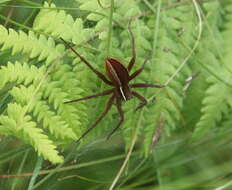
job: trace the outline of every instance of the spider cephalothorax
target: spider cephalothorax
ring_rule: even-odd
[[[70,103],[89,99],[100,96],[111,95],[106,105],[105,109],[100,116],[91,127],[84,132],[79,138],[78,141],[86,135],[87,135],[89,131],[96,127],[98,123],[102,120],[111,108],[113,104],[115,104],[120,115],[120,119],[117,125],[109,135],[108,138],[119,128],[122,123],[124,119],[124,113],[122,109],[122,101],[126,101],[134,97],[138,98],[141,102],[135,110],[137,110],[141,108],[147,104],[146,100],[143,96],[131,89],[136,88],[140,88],[153,87],[160,88],[164,87],[163,85],[151,84],[142,83],[130,84],[130,81],[140,74],[143,70],[146,60],[144,62],[141,68],[140,68],[131,74],[129,73],[134,65],[136,57],[135,46],[135,42],[134,37],[129,24],[129,31],[131,36],[132,46],[132,57],[127,67],[126,67],[117,59],[109,57],[105,59],[105,67],[108,78],[104,75],[95,69],[71,46],[64,40],[62,40],[81,60],[83,62],[105,83],[111,86],[112,88],[108,90],[81,98],[65,102],[66,103]]]

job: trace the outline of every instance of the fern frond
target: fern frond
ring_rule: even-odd
[[[231,90],[226,84],[211,76],[208,76],[207,81],[209,86],[206,91],[205,96],[202,102],[203,106],[201,110],[202,114],[199,121],[196,125],[196,128],[193,135],[193,139],[197,139],[204,136],[214,128],[216,127],[217,122],[221,121],[223,115],[228,115],[229,109],[232,105]],[[230,46],[228,45],[228,41],[232,40],[232,38],[227,36],[227,39],[224,44],[216,44],[219,46],[212,46],[216,48],[207,48],[211,51],[206,54],[204,49],[204,56],[203,60],[207,61],[210,66],[207,67],[213,71],[217,71],[217,76],[227,82],[228,85],[232,83],[231,77],[231,73],[226,70],[231,63],[228,58],[231,58],[230,51]],[[206,7],[210,10],[215,14],[215,7],[219,7],[221,5],[217,2],[213,3],[215,4],[210,4],[210,7]],[[223,57],[220,57],[221,61],[220,63],[218,59],[214,54],[218,55],[218,50],[220,53],[224,53]],[[218,21],[214,19],[214,16],[211,21],[212,22],[211,26],[216,26]],[[226,34],[232,30],[226,27],[222,34]],[[220,52],[222,50],[218,47],[224,47],[223,52]],[[220,18],[218,15],[216,18]],[[205,43],[209,43],[207,40]],[[214,31],[219,31],[215,29]],[[222,66],[221,62],[224,64]]]
[[[69,100],[79,98],[85,94],[82,89],[87,90],[88,94],[92,92],[92,89],[99,89],[99,80],[77,57],[73,62],[72,66],[68,66],[67,63],[65,65],[61,64],[57,67],[53,74],[52,79],[56,80],[59,79],[55,85],[59,86],[59,88],[64,89],[60,92],[53,93],[53,95],[49,97],[57,100],[54,106],[58,108],[58,112],[63,116],[75,132],[78,134],[86,128],[84,124],[88,119],[86,115],[87,110],[93,108],[96,106],[90,106],[89,102],[80,102],[71,104],[63,105],[62,97],[62,93],[65,92],[64,97]],[[50,6],[45,3],[44,7],[48,8],[50,7],[54,9],[45,9],[41,10],[38,16],[35,20],[34,25],[34,29],[42,31],[55,37],[59,36],[76,44],[80,44],[90,37],[91,34],[94,30],[91,28],[84,28],[82,20],[78,19],[74,20],[71,16],[63,11],[55,10],[55,5],[53,4]],[[77,51],[91,63],[96,63],[101,61],[97,61],[96,56],[91,54],[91,52],[86,53],[80,46]],[[47,23],[47,18],[48,16],[55,21]],[[98,63],[93,66],[98,69]],[[104,67],[99,67],[101,71]],[[82,126],[80,130],[80,123],[82,123]],[[71,52],[72,57],[75,55]],[[52,32],[49,31],[52,27]],[[52,88],[54,92],[54,88],[52,87]],[[65,75],[63,74],[65,71]]]
[[[214,128],[216,126],[216,122],[220,121],[222,117],[222,114],[228,114],[229,109],[227,99],[230,96],[231,92],[225,84],[219,82],[211,79],[209,78],[208,81],[212,83],[206,91],[205,97],[203,101],[203,107],[201,110],[203,114],[201,117],[199,122],[197,123],[196,128],[194,132],[193,138],[198,138],[202,137],[207,134],[210,128]]]
[[[153,81],[163,84],[175,73],[181,62],[189,53],[179,40],[178,33],[180,31],[184,28],[188,27],[188,31],[183,38],[188,38],[192,39],[192,33],[194,33],[196,29],[194,27],[190,27],[189,28],[189,23],[195,22],[194,10],[188,7],[182,7],[181,9],[169,10],[162,12],[161,15],[160,26],[165,25],[165,27],[161,27],[158,29],[158,41],[156,45],[157,49],[154,49],[155,53],[155,59],[152,60],[152,65],[150,65],[150,73],[146,74],[157,78]],[[145,113],[144,149],[145,155],[147,155],[151,146],[152,140],[155,134],[155,130],[159,124],[161,117],[165,122],[165,130],[167,134],[170,134],[173,130],[177,128],[177,123],[180,122],[183,124],[183,117],[181,113],[181,110],[183,106],[183,92],[182,90],[184,85],[185,79],[191,75],[192,71],[187,63],[182,70],[178,74],[169,84],[165,89],[159,90],[152,90],[157,93],[151,93],[151,90],[147,91],[150,95],[155,96],[156,100],[155,105],[150,107]],[[188,47],[191,49],[194,45],[189,41]]]
[[[34,22],[33,27],[35,30],[42,31],[47,34],[50,34],[56,38],[61,37],[66,40],[72,41],[72,42],[76,44],[80,44],[90,37],[92,33],[92,30],[88,28],[84,28],[82,19],[79,18],[75,20],[74,21],[73,17],[62,10],[58,10],[54,9],[56,8],[55,4],[53,4],[49,5],[46,1],[44,4],[45,9],[41,9]]]
[[[222,35],[224,40],[223,41],[223,51],[224,49],[223,63],[230,73],[231,71],[232,73],[231,64],[232,64],[231,61],[232,56],[231,53],[231,46],[232,38],[230,34],[231,34],[232,28],[232,5],[230,3],[226,3],[224,9],[225,7],[225,12],[226,10],[224,17],[225,21],[226,21],[223,26]]]
[[[0,84],[0,88],[3,88],[7,83],[12,82],[17,82],[18,84],[22,83],[25,85],[27,85],[31,83],[38,84],[43,77],[44,73],[46,68],[42,66],[43,67],[38,68],[32,65],[30,66],[26,63],[20,64],[22,63],[16,62],[14,63],[8,62],[7,66],[2,66],[0,70],[1,77]]]
[[[87,17],[87,19],[92,21],[96,21],[97,23],[95,27],[96,31],[99,31],[107,26],[108,22],[108,17],[107,19],[108,11],[107,9],[102,9],[102,8],[98,3],[97,1],[91,0],[89,1],[77,0],[75,0],[81,4],[79,8],[82,10],[90,12]],[[109,3],[104,1],[103,1],[102,3]],[[97,14],[98,13],[100,14]]]
[[[37,123],[42,122],[44,127],[48,128],[51,134],[55,136],[58,139],[65,139],[63,138],[70,139],[75,139],[77,138],[75,134],[69,126],[61,116],[55,112],[51,111],[46,101],[41,100],[42,94],[43,93],[39,92],[35,94],[35,87],[32,85],[27,88],[25,86],[15,87],[9,93],[13,96],[16,101],[21,103],[21,105],[26,106],[30,106],[28,109],[29,112],[33,112],[33,116],[37,119]]]
[[[108,14],[108,9],[105,9],[101,7],[97,1],[93,0],[86,1],[80,0],[75,0],[81,4],[79,8],[81,10],[90,12],[87,17],[88,20],[94,21],[96,22],[96,26],[94,28],[95,32],[101,32],[99,35],[99,39],[104,40],[106,40],[107,32],[108,31],[104,31],[108,25],[109,21],[107,16]],[[134,16],[140,13],[141,13],[141,11],[138,5],[135,1],[131,0],[127,0],[122,3],[119,1],[115,1],[114,6],[115,10],[113,15],[113,19],[119,21],[124,19],[128,17]],[[107,4],[110,2],[108,1],[101,1],[102,4]]]
[[[73,69],[70,65],[64,64],[60,64],[56,69],[56,70],[52,76],[52,80],[58,81],[57,82],[57,86],[62,89],[62,91],[67,93],[65,97],[65,98],[69,100],[78,98],[83,97],[85,86],[81,83],[85,80],[86,76],[87,75],[82,75],[81,72],[84,68],[80,69],[81,65],[85,67],[85,65],[79,64],[76,67],[80,68],[79,72],[74,72],[75,66]],[[86,110],[86,106],[85,102],[80,102],[77,104],[70,104],[64,105],[63,103],[59,104],[59,108],[58,111],[59,113],[76,133],[80,135],[80,124],[83,124],[87,119]]]
[[[61,74],[48,76],[45,79],[45,66],[38,68],[34,66],[30,66],[26,63],[22,64],[18,62],[14,64],[9,62],[7,66],[3,66],[0,70],[2,80],[0,80],[0,85],[2,89],[9,83],[14,83],[19,85],[14,87],[9,92],[17,103],[26,109],[25,114],[33,116],[33,122],[35,123],[36,127],[41,126],[48,129],[49,132],[44,132],[50,137],[55,137],[54,141],[66,140],[66,142],[77,139],[77,134],[79,137],[81,133],[80,124],[81,124],[77,109],[72,105],[66,105],[62,102],[68,100],[68,94],[64,91],[68,89],[60,86],[63,86],[61,78],[54,79]],[[5,134],[10,135],[9,131],[0,130]],[[82,92],[81,88],[78,92],[74,91],[78,93]],[[22,136],[21,138],[22,140],[26,141]],[[62,73],[66,73],[64,69]]]
[[[43,133],[42,129],[36,128],[36,123],[32,121],[30,116],[26,115],[25,112],[26,107],[23,107],[15,103],[13,104],[8,104],[7,112],[8,114],[7,116],[3,115],[0,116],[0,132],[3,132],[3,135],[7,134],[8,135],[12,135],[17,137],[25,141],[30,144],[37,150],[38,154],[41,154],[45,159],[49,160],[53,163],[60,163],[63,161],[63,157],[58,155],[57,149],[56,151],[55,149],[56,147],[51,140],[49,140],[47,136],[43,134]]]
[[[58,45],[56,46],[54,41],[51,37],[47,39],[44,35],[36,35],[34,32],[30,31],[27,35],[25,32],[21,31],[16,32],[15,30],[11,29],[6,29],[4,26],[0,25],[0,37],[1,35],[0,46],[2,43],[2,47],[1,50],[11,49],[12,47],[12,54],[20,53],[25,54],[27,54],[31,59],[37,57],[39,61],[46,59],[46,63],[49,64],[57,58],[63,51],[64,50],[63,45]]]

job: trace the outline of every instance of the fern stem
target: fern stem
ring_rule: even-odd
[[[223,78],[219,75],[218,76],[217,72],[213,71],[211,68],[200,62],[198,62],[203,68],[205,70],[211,75],[215,77],[216,79],[224,84],[229,87],[232,88],[232,84],[230,82]]]
[[[23,26],[27,25],[32,18],[37,14],[37,10],[34,9],[31,13],[25,20],[23,23]],[[21,28],[22,27],[18,28],[21,29]]]
[[[21,4],[22,3],[28,4],[34,6],[39,6],[40,4],[32,1],[26,0],[20,0]]]
[[[131,145],[125,159],[124,160],[124,161],[121,167],[113,181],[109,189],[109,190],[113,190],[116,184],[121,176],[129,161],[129,159],[130,159],[134,149],[134,147],[138,137],[141,125],[141,115],[143,115],[144,110],[143,108],[140,112],[140,117],[138,118],[140,118],[138,122],[133,136]]]
[[[28,156],[29,150],[27,150],[24,155],[22,161],[20,165],[17,173],[19,174],[22,173],[24,167],[26,162],[26,160]],[[18,185],[19,179],[17,178],[13,180],[11,190],[13,190],[17,189],[16,186]]]
[[[44,33],[43,32],[34,30],[34,29],[23,24],[21,24],[15,21],[0,14],[0,19],[4,20],[5,21],[6,20],[10,23],[14,25],[19,27],[19,29],[26,29],[26,30],[35,32],[37,34],[46,35],[44,36],[53,37],[51,35]]]
[[[108,29],[109,27],[108,31],[107,44],[106,50],[107,48],[107,56],[109,56],[111,51],[111,42],[112,28],[113,15],[114,5],[114,0],[111,0],[111,3],[109,15],[109,22]]]
[[[154,53],[157,47],[158,36],[159,32],[160,20],[160,16],[162,4],[162,0],[159,0],[158,3],[157,10],[156,8],[157,14],[156,12],[155,28],[153,39],[155,40],[153,40],[152,49],[152,61],[154,58]],[[160,168],[157,168],[156,175],[158,182],[159,185],[162,185],[162,178],[160,174],[161,173]],[[154,154],[153,157],[155,163],[157,166],[157,157],[159,156]],[[150,9],[155,13],[155,11],[152,7],[152,5]],[[151,77],[151,73],[150,71],[150,75]]]
[[[36,32],[37,31],[35,31],[31,28],[17,22],[13,20],[2,15],[0,15],[0,19],[4,20],[5,22],[7,19],[8,22],[20,27],[21,28],[22,28]]]
[[[159,31],[160,19],[160,14],[161,10],[162,2],[161,0],[158,1],[157,14],[156,12],[157,16],[157,17],[155,21],[155,30],[154,35],[153,39],[154,38],[153,42],[152,51],[152,59],[153,59],[155,48],[156,50],[158,35]],[[155,14],[155,11],[151,8],[152,12],[153,10]]]
[[[150,8],[152,12],[156,14],[155,12],[156,12],[153,7],[148,0],[143,0],[143,1],[148,7],[149,8]],[[158,1],[158,3],[159,3],[159,2]]]
[[[125,154],[123,154],[106,158],[100,160],[96,160],[85,163],[77,163],[79,164],[63,167],[62,166],[69,161],[70,161],[71,157],[73,157],[73,151],[69,151],[71,152],[65,157],[65,161],[57,166],[56,168],[48,170],[44,170],[39,173],[41,175],[48,174],[36,184],[33,188],[34,189],[35,189],[41,185],[47,180],[51,177],[56,173],[64,171],[70,171],[68,170],[78,169],[84,167],[86,167],[94,165],[100,164],[117,160],[120,160],[124,158],[125,156]],[[134,153],[131,154],[135,155],[138,155],[138,152]],[[28,173],[23,175],[27,176],[31,176],[31,174],[28,175]],[[76,146],[75,147],[76,149]]]
[[[175,72],[165,83],[166,87],[168,85],[175,76],[177,76],[177,75],[185,65],[190,58],[193,54],[198,46],[202,35],[202,22],[201,11],[199,6],[196,0],[192,0],[193,3],[196,11],[197,17],[198,15],[199,25],[199,30],[196,42],[195,42],[194,46],[191,50],[190,52],[180,65]]]
[[[38,156],[37,162],[35,168],[33,172],[33,174],[31,178],[29,183],[28,190],[32,190],[35,183],[36,179],[37,178],[42,167],[43,159],[41,156]]]
[[[36,6],[32,6],[24,5],[23,6],[17,5],[6,5],[2,4],[2,6],[0,3],[0,7],[11,8],[15,8],[30,9],[38,9],[42,10],[40,9],[55,10],[71,10],[78,11],[79,9],[80,8],[72,7],[50,7],[38,6],[40,5]],[[92,13],[106,17],[108,16],[100,12],[92,11],[90,12]],[[86,12],[88,12],[87,10]]]

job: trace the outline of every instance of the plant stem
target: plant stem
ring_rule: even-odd
[[[111,0],[110,10],[109,15],[109,21],[108,30],[107,45],[106,50],[107,48],[107,56],[109,56],[111,51],[111,42],[112,28],[113,15],[114,5],[114,0]]]
[[[37,160],[36,165],[34,169],[33,174],[31,178],[28,186],[28,190],[32,190],[35,183],[36,179],[37,178],[42,167],[43,162],[43,158],[39,156]]]

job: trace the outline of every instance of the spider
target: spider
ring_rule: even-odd
[[[105,60],[105,67],[108,78],[103,74],[91,66],[88,61],[77,52],[71,45],[61,38],[62,41],[74,52],[89,69],[93,72],[106,84],[113,87],[112,89],[106,90],[102,92],[90,95],[85,97],[64,102],[66,104],[85,100],[93,98],[102,96],[111,95],[106,105],[104,110],[98,118],[92,125],[92,126],[85,131],[79,138],[77,141],[78,142],[84,137],[93,129],[97,126],[97,125],[106,115],[112,107],[112,105],[116,105],[120,118],[119,122],[116,126],[108,136],[107,139],[109,139],[112,135],[120,126],[124,120],[124,112],[122,109],[122,102],[130,99],[134,96],[142,102],[136,107],[135,111],[140,109],[147,104],[147,101],[142,95],[131,89],[136,88],[145,88],[149,87],[162,88],[165,86],[164,85],[154,84],[139,83],[133,84],[128,84],[143,71],[145,63],[147,62],[147,58],[141,67],[137,70],[131,74],[130,73],[135,63],[136,58],[135,43],[135,39],[131,29],[130,22],[128,27],[129,33],[131,37],[132,53],[132,57],[127,67],[126,67],[117,59],[108,56]]]

